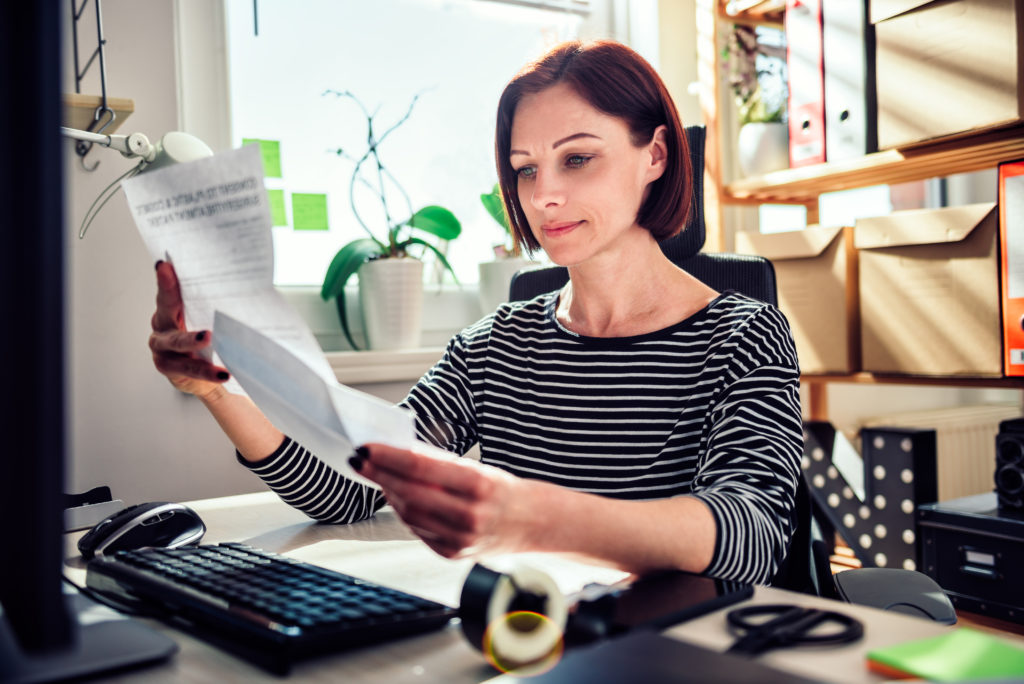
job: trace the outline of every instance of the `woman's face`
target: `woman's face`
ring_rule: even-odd
[[[664,172],[666,151],[664,126],[657,129],[651,142],[640,147],[633,144],[628,126],[624,121],[595,109],[566,84],[559,84],[541,92],[524,96],[516,108],[511,130],[510,163],[517,172],[519,199],[533,234],[552,261],[560,265],[574,266],[597,257],[615,256],[617,248],[634,238],[649,239],[649,233],[636,224],[636,217],[649,185]]]

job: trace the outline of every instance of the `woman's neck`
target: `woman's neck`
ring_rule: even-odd
[[[675,265],[664,255],[656,241],[651,239],[630,241],[614,252],[597,256],[582,264],[569,268],[570,281],[561,292],[556,313],[559,322],[569,330],[589,337],[627,337],[661,330],[687,318],[707,305],[718,294]]]

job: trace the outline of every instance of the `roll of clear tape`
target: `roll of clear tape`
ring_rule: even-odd
[[[562,652],[569,607],[553,579],[540,570],[526,566],[517,567],[507,573],[500,573],[477,564],[466,579],[460,601],[460,615],[463,632],[472,645],[483,652],[493,666],[502,671],[544,669],[555,662]]]

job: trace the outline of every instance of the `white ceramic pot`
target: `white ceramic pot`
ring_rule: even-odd
[[[769,172],[789,168],[789,145],[787,124],[780,122],[753,122],[742,125],[738,137],[738,155],[740,168],[744,176],[758,176]]]
[[[374,350],[416,349],[422,347],[423,263],[415,258],[385,258],[366,262],[358,269],[360,303],[368,348]]]
[[[517,256],[493,261],[479,263],[479,302],[484,315],[490,314],[502,303],[508,301],[509,291],[511,281],[516,272],[532,264],[529,260]]]

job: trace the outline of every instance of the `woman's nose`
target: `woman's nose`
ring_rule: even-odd
[[[538,171],[533,184],[531,199],[533,206],[538,209],[545,209],[554,206],[561,206],[565,201],[565,188],[557,174]]]

